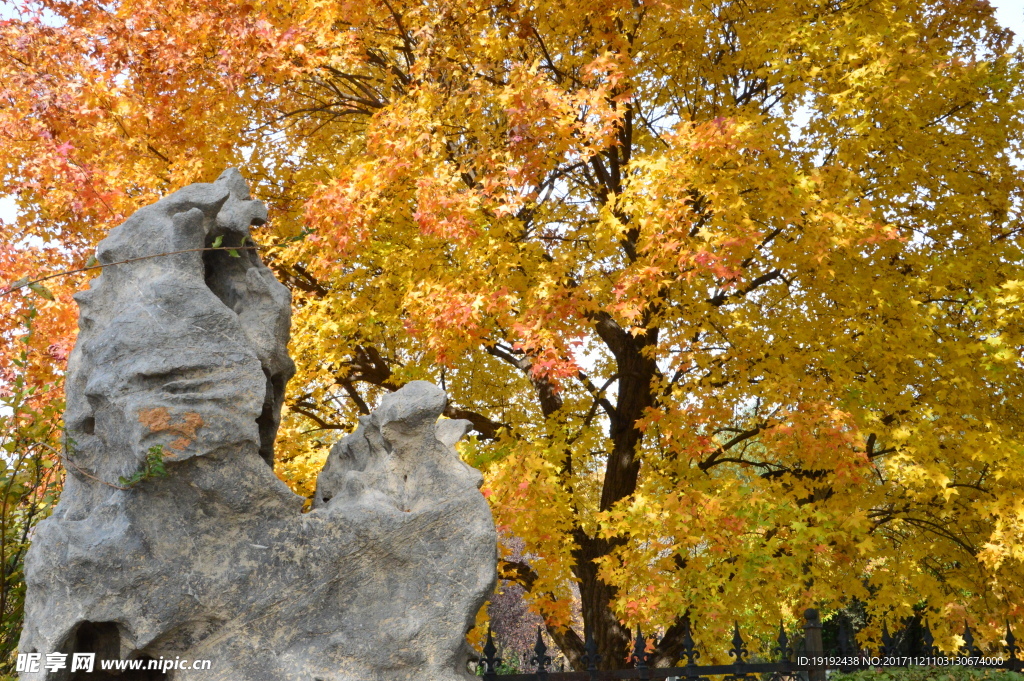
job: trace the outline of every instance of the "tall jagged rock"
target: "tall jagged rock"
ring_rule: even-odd
[[[176,681],[451,681],[469,679],[465,633],[495,581],[496,537],[489,509],[479,490],[480,474],[459,461],[453,447],[468,423],[438,419],[446,404],[445,394],[430,383],[414,382],[384,398],[379,408],[332,450],[318,484],[312,511],[272,473],[273,449],[286,383],[295,369],[287,353],[291,297],[250,247],[249,226],[266,221],[264,205],[251,199],[242,175],[230,169],[214,183],[191,185],[136,213],[100,244],[96,256],[105,269],[89,290],[79,295],[80,332],[67,372],[67,480],[55,513],[39,525],[26,560],[27,599],[21,653],[96,653],[99,659],[210,660],[210,670],[175,669],[110,675],[59,670],[22,673],[22,681],[169,679]],[[155,456],[163,456],[168,475],[123,485]],[[238,251],[207,250],[215,243]]]

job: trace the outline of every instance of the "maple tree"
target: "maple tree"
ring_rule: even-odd
[[[579,663],[582,627],[570,627],[575,591],[606,668],[623,665],[632,625],[659,633],[654,663],[676,662],[687,620],[698,623],[704,641],[724,640],[735,616],[762,634],[809,606],[833,608],[857,598],[872,616],[866,636],[917,612],[949,649],[966,617],[987,640],[998,640],[1004,621],[1024,623],[1022,331],[1022,56],[985,1],[771,0],[596,0],[583,7],[554,2],[339,1],[65,2],[42,0],[12,10],[0,27],[0,191],[17,197],[21,216],[7,231],[0,269],[6,281],[80,265],[107,230],[162,194],[239,164],[274,218],[256,234],[270,263],[294,292],[293,354],[298,365],[280,438],[277,473],[305,495],[328,449],[383,393],[419,377],[437,381],[453,398],[446,415],[474,423],[462,456],[482,470],[498,526],[525,541],[525,559],[504,561],[501,575],[522,585],[570,662]],[[78,274],[52,283],[35,349],[41,380],[56,377],[73,337],[72,292],[86,283]],[[1,298],[5,340],[33,294],[20,289]]]
[[[30,534],[38,521],[47,516],[54,502],[59,483],[54,453],[60,445],[60,420],[63,402],[48,396],[53,387],[32,379],[28,348],[33,339],[34,310],[30,308],[27,315],[22,319],[24,332],[15,342],[22,344],[22,351],[14,353],[10,365],[19,372],[5,373],[0,391],[0,450],[3,458],[0,467],[0,675],[5,679],[14,679],[15,658],[24,610],[25,582],[23,572],[24,555],[28,547]]]

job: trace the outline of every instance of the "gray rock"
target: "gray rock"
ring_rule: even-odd
[[[480,475],[459,460],[452,446],[466,432],[466,421],[437,421],[447,402],[443,392],[427,382],[413,382],[391,395],[332,451],[319,479],[312,511],[272,473],[273,449],[286,384],[295,369],[287,353],[291,296],[252,250],[182,253],[152,258],[153,254],[221,245],[242,248],[249,243],[249,226],[267,220],[264,206],[250,198],[242,175],[230,169],[213,184],[191,185],[136,213],[101,243],[96,256],[106,267],[87,292],[79,294],[80,332],[67,374],[68,476],[55,513],[37,527],[26,561],[26,617],[19,651],[26,653],[88,652],[112,659],[210,660],[210,670],[181,669],[141,676],[70,673],[68,669],[22,673],[22,681],[118,678],[244,681],[450,681],[469,679],[465,634],[495,581],[496,535],[488,506],[479,491]],[[168,475],[121,488],[118,480],[140,471],[153,447],[163,453]]]

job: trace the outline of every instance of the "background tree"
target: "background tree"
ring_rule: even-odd
[[[15,679],[15,658],[23,616],[25,588],[23,561],[31,533],[37,523],[48,515],[55,500],[59,480],[57,463],[60,444],[62,403],[51,398],[52,390],[32,367],[33,325],[36,310],[30,308],[23,321],[26,332],[11,341],[22,346],[12,364],[19,373],[5,372],[0,390],[0,678]]]
[[[947,648],[964,617],[991,641],[1004,620],[1022,621],[1022,297],[1021,57],[985,2],[840,0],[600,1],[585,4],[497,2],[349,2],[67,3],[44,0],[0,26],[0,181],[23,210],[12,236],[39,264],[80,261],[108,228],[162,193],[242,164],[276,217],[260,236],[273,265],[295,292],[294,355],[298,363],[277,471],[305,494],[326,450],[382,394],[418,377],[439,381],[454,399],[447,413],[475,424],[463,455],[483,470],[497,522],[523,540],[530,560],[505,561],[502,575],[523,585],[568,659],[578,662],[583,633],[568,626],[575,581],[585,622],[609,668],[622,665],[632,624],[660,632],[656,664],[675,662],[688,618],[701,624],[704,641],[723,635],[739,612],[760,632],[803,608],[865,601],[872,632],[919,609]]]

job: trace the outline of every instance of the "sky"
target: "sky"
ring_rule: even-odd
[[[1015,41],[1018,46],[1024,42],[1024,4],[1019,0],[989,0],[991,5],[996,9],[997,18],[1000,24],[1013,30],[1016,35]],[[16,218],[16,206],[13,198],[8,196],[0,196],[0,221],[11,222]]]

